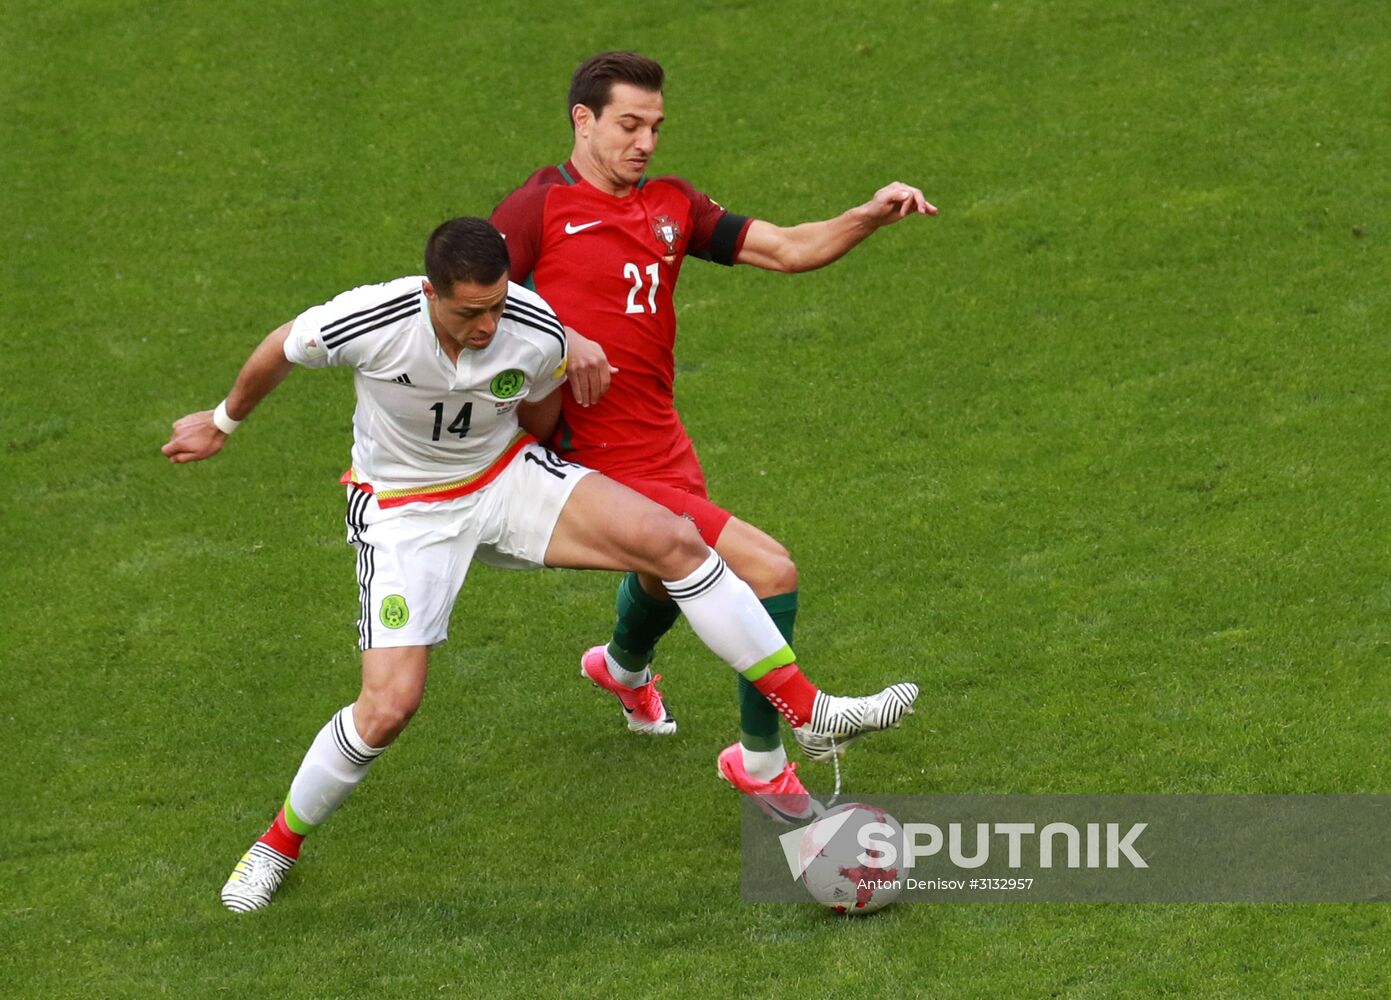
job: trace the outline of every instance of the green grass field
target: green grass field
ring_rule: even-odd
[[[659,664],[682,731],[663,743],[628,736],[610,701],[577,682],[575,660],[609,625],[613,577],[473,571],[417,721],[316,837],[272,908],[249,918],[223,912],[216,894],[232,863],[271,817],[314,731],[356,692],[356,589],[336,479],[347,461],[351,383],[343,374],[296,373],[211,463],[174,469],[157,452],[176,416],[217,403],[255,341],[301,309],[353,285],[417,272],[422,238],[444,217],[485,213],[532,170],[568,153],[564,87],[580,58],[606,47],[635,47],[663,60],[670,78],[659,168],[687,176],[733,210],[786,224],[839,213],[894,178],[921,185],[942,215],[888,229],[832,268],[797,278],[690,264],[683,278],[678,395],[718,500],[787,543],[802,573],[798,652],[827,688],[864,692],[905,675],[923,683],[919,712],[903,729],[855,747],[848,792],[1391,792],[1385,749],[1391,690],[1391,345],[1391,11],[1383,4],[1054,2],[742,3],[403,5],[14,0],[0,19],[0,145],[3,331],[0,717],[6,725],[0,840],[0,994],[29,998],[479,996],[1382,997],[1391,992],[1391,917],[1384,906],[905,905],[861,922],[739,900],[737,799],[715,776],[714,756],[735,733],[734,680],[681,625]]]

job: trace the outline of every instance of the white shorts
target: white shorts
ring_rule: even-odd
[[[357,573],[361,596],[360,649],[439,644],[446,640],[449,618],[473,558],[501,568],[526,569],[541,567],[558,517],[578,481],[593,470],[562,461],[545,448],[529,442],[487,487],[454,499],[381,508],[375,496],[349,484],[347,491],[347,541],[357,549]]]

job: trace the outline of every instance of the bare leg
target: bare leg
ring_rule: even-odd
[[[421,703],[425,687],[429,648],[424,646],[370,648],[362,654],[362,688],[353,708],[355,725],[363,740],[372,747],[383,748],[391,744],[404,729]]]

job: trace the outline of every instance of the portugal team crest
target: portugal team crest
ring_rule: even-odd
[[[656,217],[650,221],[654,233],[664,246],[669,263],[675,255],[677,245],[683,235],[678,224],[665,214]]]

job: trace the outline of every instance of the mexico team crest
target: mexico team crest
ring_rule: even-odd
[[[383,625],[393,630],[402,628],[409,620],[409,610],[405,599],[401,595],[393,594],[385,597],[382,602],[380,609],[380,619]]]
[[[669,264],[671,258],[675,256],[677,245],[683,235],[678,224],[664,213],[651,220],[651,225],[654,233],[664,246]]]
[[[525,383],[525,377],[523,371],[516,369],[508,369],[494,377],[489,385],[493,394],[502,399],[507,399],[519,393]]]

